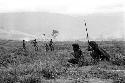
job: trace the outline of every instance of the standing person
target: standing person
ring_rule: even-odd
[[[51,51],[54,51],[53,42],[51,38],[49,45]]]
[[[34,40],[33,41],[33,46],[35,47],[35,51],[38,51],[38,48],[36,39]]]
[[[26,47],[25,40],[23,40],[23,49],[27,50],[26,49]]]
[[[48,52],[49,48],[48,44],[47,43],[45,44],[46,52]]]

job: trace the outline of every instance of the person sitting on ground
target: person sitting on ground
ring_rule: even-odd
[[[105,61],[103,60],[109,61],[110,59],[110,57],[108,53],[102,49],[103,48],[98,47],[98,43],[97,45],[95,41],[91,41],[87,43],[89,44],[88,51],[92,51],[92,53],[90,54],[94,60],[94,61],[98,62],[98,61],[102,60]]]
[[[81,63],[83,62],[81,60],[83,59],[82,56],[83,55],[81,49],[80,49],[78,44],[72,44],[73,48],[73,51],[75,51],[71,54],[75,57],[73,58],[68,60],[69,63],[83,65]]]

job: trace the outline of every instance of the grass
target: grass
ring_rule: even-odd
[[[83,51],[83,55],[85,58],[85,62],[87,62],[83,65],[85,66],[79,67],[77,65],[73,65],[67,62],[68,59],[74,57],[69,53],[73,52],[72,47],[72,42],[56,42],[55,45],[55,51],[53,52],[50,51],[48,52],[45,51],[44,44],[43,42],[39,42],[38,45],[39,45],[39,49],[38,51],[34,51],[34,48],[29,44],[31,43],[27,42],[27,51],[23,50],[22,47],[22,43],[18,41],[10,41],[3,45],[0,45],[0,79],[1,83],[48,83],[83,83],[89,81],[91,80],[89,79],[96,79],[100,80],[100,79],[105,81],[107,80],[111,80],[113,81],[109,83],[124,83],[125,81],[125,73],[122,71],[118,71],[120,72],[114,71],[113,73],[113,70],[125,70],[124,63],[125,65],[124,52],[125,48],[123,47],[125,43],[125,42],[101,42],[97,42],[100,46],[101,47],[109,53],[111,57],[112,58],[110,63],[106,62],[101,62],[95,65],[94,63],[93,65],[93,61],[87,50],[86,51],[87,45],[84,43],[80,43],[81,50]]]

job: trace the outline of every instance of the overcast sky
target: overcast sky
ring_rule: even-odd
[[[54,14],[57,13],[60,15],[62,14],[62,17],[59,16],[59,22],[55,22],[58,26],[56,27],[62,27],[58,29],[62,31],[61,32],[59,38],[60,39],[64,40],[73,39],[82,39],[83,37],[82,38],[83,34],[85,39],[85,32],[84,35],[82,31],[83,25],[83,18],[86,19],[87,23],[87,26],[89,30],[90,37],[97,38],[114,37],[118,38],[124,36],[125,39],[125,20],[124,22],[125,16],[125,9],[124,5],[125,1],[123,0],[0,0],[0,13],[6,13],[25,12],[47,12],[51,14],[50,16],[50,20],[48,17],[47,19],[52,21],[48,21],[46,20],[51,26],[51,22],[53,23],[54,18],[51,17],[54,15],[55,19],[56,17]],[[15,24],[16,25],[21,28],[25,28],[27,26],[22,26],[23,23],[15,23],[22,17],[18,16],[17,16],[16,20],[12,22],[10,21],[12,20],[8,21],[9,24],[5,24],[6,27],[14,27],[8,25],[12,23],[14,22]],[[34,23],[33,27],[39,27],[37,23]],[[46,29],[45,27],[44,30],[49,32],[49,28],[48,30],[46,25]],[[15,18],[11,16],[12,17],[7,17],[10,19],[15,19]],[[6,21],[4,17],[5,22],[3,23],[6,23]],[[21,21],[25,20],[27,19],[24,19]],[[1,23],[2,25],[2,21],[1,19]],[[33,35],[35,34],[29,33]],[[40,18],[38,17],[37,17],[38,19]],[[64,19],[62,18],[63,16],[64,18]],[[31,19],[26,20],[28,21],[29,20]],[[29,21],[29,25],[30,23],[30,21]],[[48,26],[50,25],[48,24],[47,24]],[[32,23],[34,22],[33,20]],[[44,25],[39,25],[42,26]],[[26,29],[27,30],[30,28]],[[69,18],[68,16],[69,14]],[[30,18],[30,16],[28,17]],[[36,31],[38,31],[37,29]],[[32,18],[32,15],[31,16]],[[57,17],[58,18],[58,15]],[[70,17],[71,16],[73,17]],[[66,22],[63,22],[64,21]],[[59,24],[61,25],[58,25]],[[75,32],[76,31],[78,32]]]
[[[59,13],[70,14],[82,14],[80,15],[85,14],[91,13],[104,12],[102,13],[111,12],[115,12],[122,11],[124,10],[123,6],[125,1],[123,0],[0,0],[0,12],[10,12],[17,11],[15,12],[19,11],[17,12],[24,11],[39,11]]]

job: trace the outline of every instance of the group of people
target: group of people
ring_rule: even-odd
[[[49,43],[49,44],[46,43],[45,45],[46,51],[49,51],[50,48],[50,51],[54,51],[54,47],[53,44],[54,44],[52,40],[52,38]]]
[[[48,45],[47,42],[45,46],[46,50],[47,52],[50,48],[51,51],[54,51],[54,48],[52,38],[49,43]],[[35,51],[38,51],[38,45],[36,39],[32,41],[31,40],[31,44],[33,44],[33,46],[35,49]],[[23,42],[23,49],[26,50],[26,44],[24,39]]]
[[[98,46],[98,44],[94,41],[88,41],[88,49],[86,50],[91,51],[90,54],[94,61],[94,62],[105,61],[103,60],[107,61],[110,61],[110,55],[108,53]],[[82,52],[78,44],[72,44],[73,49],[73,53],[71,54],[75,57],[70,59],[69,58],[68,62],[74,64],[78,64],[79,66],[83,65],[84,61],[84,57]],[[48,50],[53,51],[54,51],[54,48],[52,38],[48,44],[46,43],[45,45],[46,51],[50,51]],[[38,49],[38,47],[36,39],[31,42],[33,45],[35,49],[36,52]],[[26,47],[25,40],[23,40],[23,47],[26,51]]]
[[[110,61],[110,55],[108,53],[98,46],[98,45],[95,41],[92,41],[88,42],[88,49],[86,50],[91,51],[90,54],[94,61],[94,62],[98,63],[96,62],[103,61]],[[74,52],[71,54],[75,57],[70,59],[69,58],[68,62],[74,64],[79,64],[77,65],[82,66],[84,63],[84,57],[82,52],[78,44],[72,44],[73,50]]]
[[[38,47],[36,39],[35,39],[30,43],[34,45],[33,46],[35,49],[36,52],[38,49]],[[23,49],[26,50],[26,44],[24,39],[23,42]]]

